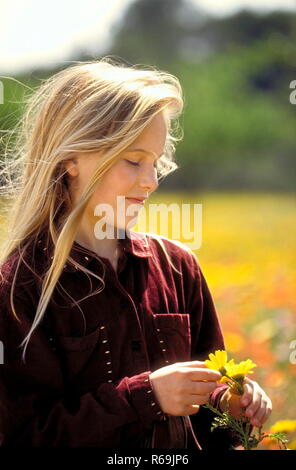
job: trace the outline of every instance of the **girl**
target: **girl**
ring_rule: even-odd
[[[9,194],[15,203],[8,210],[9,224],[1,261],[1,280],[0,335],[4,348],[4,359],[0,369],[0,438],[3,447],[84,447],[229,448],[235,443],[228,431],[209,432],[213,414],[200,406],[209,399],[214,404],[224,406],[231,398],[226,385],[218,386],[219,372],[205,368],[203,362],[210,352],[224,347],[220,326],[210,292],[195,256],[185,245],[156,235],[131,231],[143,203],[157,187],[160,179],[177,168],[173,160],[176,124],[183,107],[182,92],[178,79],[167,73],[124,66],[105,59],[76,64],[58,73],[43,83],[30,99],[24,116],[18,145],[21,150],[10,166],[17,168]],[[254,425],[261,425],[271,411],[271,402],[256,382],[248,381],[241,403],[231,404],[234,415],[244,409]]]

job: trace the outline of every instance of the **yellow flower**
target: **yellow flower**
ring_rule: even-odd
[[[242,361],[238,364],[235,364],[233,360],[228,362],[225,366],[227,376],[234,378],[238,377],[243,378],[246,374],[251,373],[253,373],[252,369],[258,366],[252,361],[252,360],[248,359],[244,361]]]
[[[223,350],[216,350],[214,354],[212,353],[209,354],[209,359],[211,360],[206,360],[204,365],[208,368],[219,371],[223,376],[225,372],[225,367],[227,363],[227,352]]]
[[[281,421],[277,421],[274,425],[271,426],[270,431],[271,433],[282,432],[292,432],[296,430],[296,420],[279,420]]]

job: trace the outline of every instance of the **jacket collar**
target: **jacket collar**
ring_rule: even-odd
[[[136,232],[126,229],[120,233],[121,238],[118,238],[119,245],[122,247],[121,256],[125,256],[126,252],[135,257],[144,258],[151,257],[152,253],[149,244],[149,240],[146,234],[141,232]],[[71,249],[69,255],[72,259],[87,268],[93,258],[98,258],[99,256],[93,251],[79,244],[78,242],[74,241]],[[64,271],[69,272],[75,272],[78,268],[69,261],[68,260],[64,266]],[[41,237],[38,242],[38,244],[42,250],[46,253],[48,248]],[[49,259],[53,258],[52,253]]]

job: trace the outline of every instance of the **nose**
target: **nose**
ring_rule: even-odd
[[[139,176],[139,186],[149,193],[150,193],[156,190],[158,186],[158,179],[156,171],[154,167],[152,170],[147,170],[140,175]]]

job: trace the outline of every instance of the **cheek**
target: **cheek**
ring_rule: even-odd
[[[136,176],[136,172],[134,168],[130,168],[122,162],[110,169],[103,177],[99,183],[91,199],[89,209],[93,211],[94,208],[97,204],[102,203],[110,204],[116,212],[117,196],[125,196],[131,194],[131,187],[135,184]]]
[[[135,178],[135,169],[130,169],[126,166],[118,166],[118,168],[111,173],[111,171],[102,182],[100,187],[100,191],[102,195],[107,196],[108,194],[108,198],[116,198],[117,195],[121,195],[126,196],[130,191],[130,186],[134,184]]]
[[[122,164],[118,169],[118,171],[113,176],[114,181],[117,181],[118,186],[123,186],[125,182],[134,182],[137,177],[138,168],[134,166],[126,164]]]
[[[97,203],[107,203],[112,205],[116,204],[116,199],[118,195],[126,195],[129,184],[128,174],[123,171],[111,174],[105,175],[106,176],[102,179],[94,193],[92,201]]]

